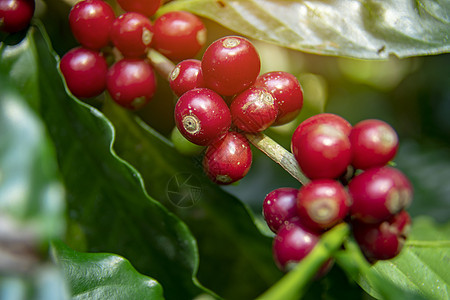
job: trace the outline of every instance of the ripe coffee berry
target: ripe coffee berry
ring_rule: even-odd
[[[228,107],[220,95],[209,89],[205,88],[197,88],[184,93],[179,99],[175,107],[175,122],[177,127],[183,136],[194,144],[201,145],[206,145],[210,143],[215,139],[224,136],[229,129],[231,124],[231,115]]]
[[[399,143],[398,141],[398,137],[394,129],[388,124],[380,120],[372,119],[368,119],[355,124],[349,136],[352,147],[352,154],[353,152],[352,165],[357,169],[366,169],[379,166],[383,166],[393,159],[397,151]]]
[[[123,56],[131,58],[136,58],[144,56],[149,49],[152,41],[153,33],[153,26],[148,18],[141,14],[133,12],[129,12],[124,14],[123,14],[115,19],[112,25],[110,33],[110,37],[113,43],[122,54]]]
[[[260,75],[257,79],[254,86],[264,88],[272,94],[278,105],[278,112],[277,117],[273,125],[274,126],[285,124],[295,119],[300,112],[303,105],[303,92],[301,86],[296,77],[289,73],[285,72],[271,72]]]
[[[113,100],[118,104],[128,109],[135,110],[141,108],[151,100],[156,90],[156,79],[152,68],[147,61],[140,59],[122,59],[110,67],[107,74],[107,89]]]
[[[180,62],[176,66],[172,71],[169,76],[169,83],[172,90],[175,94],[179,97],[186,92],[192,89],[197,88],[204,87],[203,77],[201,70],[201,61],[194,59],[188,59]]]
[[[210,144],[206,150],[203,162],[204,171],[211,180],[216,183],[226,185],[237,181],[243,178],[248,172],[251,166],[252,160],[252,154],[249,142],[242,134],[231,131],[226,134],[225,137],[217,139]]]
[[[356,221],[352,223],[353,234],[363,253],[370,262],[374,262],[378,260],[385,260],[393,258],[399,254],[409,233],[411,223],[411,219],[409,215],[406,211],[402,211],[387,220],[379,223],[372,224],[368,224]]]
[[[264,89],[260,88],[252,87],[242,92],[234,98],[231,104],[230,109],[233,123],[242,131],[251,132],[260,132],[268,128],[276,119],[278,111],[278,106],[271,94]]]
[[[400,171],[391,167],[385,166],[369,169],[354,177],[349,184],[349,192],[353,200],[351,208],[351,214],[353,218],[366,223],[377,223],[387,219],[410,205],[413,193],[411,184],[404,174]]]
[[[263,205],[263,214],[266,222],[270,229],[275,233],[277,232],[282,225],[286,223],[290,220],[297,216],[297,201],[298,189],[285,187],[287,188],[279,188],[267,194],[264,200]]]
[[[294,135],[291,142],[291,147],[294,155],[301,169],[307,177],[311,179],[330,178],[328,179],[337,178],[345,173],[351,161],[351,145],[347,135],[341,130],[329,124],[318,124],[313,126],[308,130],[302,134]]]
[[[298,139],[300,135],[308,131],[316,125],[321,124],[327,124],[332,126],[339,130],[344,134],[348,136],[352,130],[352,126],[348,121],[341,117],[335,114],[329,113],[321,113],[310,117],[299,124],[294,133],[292,140]]]
[[[152,46],[171,60],[178,61],[196,56],[206,42],[206,29],[202,21],[196,16],[188,12],[182,11],[173,11],[162,15],[155,20],[154,25],[154,34]]]
[[[273,241],[273,254],[274,260],[279,269],[283,271],[289,271],[299,262],[311,252],[320,239],[319,234],[312,231],[303,226],[299,219],[294,219],[280,228]]]
[[[98,50],[108,45],[110,40],[109,35],[110,30],[115,17],[114,11],[112,9],[107,3],[101,0],[85,0],[79,2],[72,7],[69,16],[69,24],[72,32],[76,40],[83,46],[91,49]]]
[[[158,9],[161,5],[162,4],[162,0],[117,0],[117,2],[123,10],[130,12],[135,12],[140,13],[148,17],[153,16]]]
[[[337,181],[329,179],[320,179],[318,180],[314,180],[301,187],[298,193],[297,204],[299,218],[303,224],[312,230],[319,231],[325,230],[330,228],[344,220],[348,213],[351,201],[350,197],[344,187]]]
[[[61,59],[59,67],[64,77],[69,90],[77,97],[84,98],[94,97],[100,94],[105,90],[106,84],[106,76],[108,69],[107,63],[104,58],[99,52],[81,47],[77,47],[67,52]]]
[[[217,40],[210,45],[206,50],[202,59],[202,71],[206,86],[220,94],[226,96],[231,96],[240,92],[249,87],[255,82],[260,70],[260,58],[254,46],[247,39],[237,36],[228,36]]]
[[[29,24],[33,16],[35,8],[35,0],[2,0],[0,3],[0,31],[11,33],[17,32],[26,28]]]

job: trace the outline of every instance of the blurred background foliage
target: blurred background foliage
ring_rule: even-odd
[[[275,71],[287,71],[297,76],[304,90],[304,106],[301,114],[296,120],[288,124],[270,129],[266,133],[286,148],[290,149],[290,138],[297,125],[309,116],[322,112],[336,113],[346,118],[352,125],[366,118],[377,118],[390,123],[398,132],[400,139],[400,148],[394,162],[412,180],[415,190],[415,199],[409,212],[414,216],[426,214],[441,222],[449,221],[450,208],[450,55],[448,54],[401,59],[394,57],[382,61],[353,59],[309,54],[258,41],[253,41],[258,49],[262,62],[262,72]],[[264,196],[273,189],[283,186],[298,187],[298,183],[280,167],[275,164],[258,151],[254,151],[254,163],[247,177],[236,184],[223,188],[249,205],[257,217],[261,217],[261,206]],[[41,16],[57,53],[61,56],[71,48],[77,46],[68,26],[67,17],[73,1],[69,0],[64,1],[50,0],[45,3],[39,1],[37,14]],[[159,76],[157,93],[152,103],[137,113],[142,119],[168,138],[173,128],[173,110],[175,99],[166,81]],[[204,19],[208,32],[208,44],[220,37],[235,33],[210,20]],[[100,107],[101,102],[92,101],[92,105]],[[201,58],[202,52],[197,58]]]

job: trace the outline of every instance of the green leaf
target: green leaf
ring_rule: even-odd
[[[412,231],[401,253],[393,259],[384,261],[379,261],[372,266],[367,263],[358,248],[355,242],[346,243],[346,251],[342,251],[337,257],[340,265],[346,270],[348,274],[356,280],[367,293],[376,298],[402,299],[449,299],[448,288],[450,280],[448,269],[449,265],[450,243],[450,223],[439,228],[429,217],[414,218]]]
[[[204,174],[199,157],[190,158],[180,155],[175,149],[173,145],[138,118],[111,102],[107,101],[103,111],[113,123],[117,131],[117,138],[115,149],[119,155],[137,167],[143,176],[149,194],[172,210],[186,222],[198,241],[200,255],[199,278],[201,282],[225,298],[251,299],[260,294],[280,278],[281,274],[273,262],[271,250],[272,237],[263,236],[255,225],[252,214],[244,204],[210,181]],[[180,198],[188,201],[179,203]]]
[[[73,250],[65,245],[64,243],[55,241],[52,245],[52,250],[55,261],[59,263],[62,267],[65,275],[69,280],[72,292],[73,299],[164,299],[163,296],[162,288],[158,282],[148,277],[138,273],[127,260],[117,255],[102,253],[81,253]]]
[[[170,10],[186,10],[215,21],[236,32],[249,37],[277,44],[285,47],[322,55],[344,56],[368,59],[387,59],[391,54],[402,57],[443,53],[450,51],[450,1],[416,0],[361,1],[353,0],[330,1],[270,0],[259,1],[239,0],[177,0],[166,5],[157,13],[161,14]]]
[[[31,77],[38,78],[38,82],[26,91],[33,93],[34,100],[55,144],[59,165],[67,191],[68,208],[70,219],[69,232],[79,231],[80,237],[76,240],[67,235],[67,243],[76,249],[85,245],[87,251],[116,253],[127,258],[141,273],[151,276],[160,282],[164,289],[164,296],[170,299],[191,299],[199,294],[209,293],[199,285],[195,277],[197,271],[198,257],[196,242],[186,225],[163,207],[160,203],[149,197],[144,190],[141,176],[129,164],[117,157],[112,148],[115,133],[111,124],[99,111],[69,96],[66,91],[57,67],[58,61],[52,50],[43,28],[33,27],[25,40],[15,48],[6,48],[10,62],[10,75],[31,65],[30,72],[37,71],[34,75],[12,77],[18,85],[24,85],[23,81]]]

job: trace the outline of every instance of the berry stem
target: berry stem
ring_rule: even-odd
[[[262,133],[247,133],[246,136],[249,141],[257,148],[282,167],[290,174],[302,184],[306,184],[309,180],[301,171],[295,158],[293,154],[284,148],[272,139],[266,135]]]
[[[309,180],[300,170],[297,162],[293,154],[288,151],[269,137],[261,133],[247,133],[246,136],[249,141],[257,148],[286,170],[290,174],[302,184],[306,184]],[[154,49],[150,49],[147,55],[147,57],[153,67],[159,75],[168,80],[170,73],[175,67],[174,63],[166,57]]]
[[[345,239],[349,236],[350,229],[347,223],[341,223],[324,234],[318,244],[314,248],[293,270],[288,273],[274,285],[263,294],[256,299],[261,300],[265,299],[278,300],[300,299],[305,290],[305,288],[316,274],[319,269],[341,246]]]

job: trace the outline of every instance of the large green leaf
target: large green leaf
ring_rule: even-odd
[[[450,2],[430,0],[389,0],[385,1],[355,0],[328,1],[278,0],[178,0],[165,5],[158,13],[163,13],[170,10],[187,10],[215,21],[241,34],[257,39],[277,44],[286,47],[317,54],[344,56],[369,59],[386,59],[391,54],[402,57],[442,53],[450,51]]]
[[[81,253],[73,250],[60,241],[52,243],[53,255],[56,261],[62,266],[64,273],[72,288],[73,299],[150,299],[154,300],[163,299],[162,287],[154,280],[138,273],[128,261],[120,256],[103,253]]]
[[[347,243],[346,250],[341,252],[337,257],[339,263],[346,271],[352,277],[359,283],[364,290],[372,296],[379,299],[397,299],[401,298],[408,299],[449,299],[449,290],[450,276],[448,271],[450,264],[449,256],[450,252],[450,224],[439,227],[428,216],[414,219],[412,231],[401,253],[392,260],[380,261],[370,267],[360,252],[356,243],[352,242]]]
[[[128,164],[116,156],[112,148],[114,137],[114,130],[111,124],[99,111],[67,95],[65,88],[57,67],[57,58],[53,53],[43,30],[33,26],[27,37],[19,45],[4,48],[3,54],[8,57],[10,66],[9,73],[18,86],[30,78],[38,78],[37,85],[31,85],[27,92],[31,92],[56,147],[58,161],[67,192],[69,214],[71,222],[69,232],[80,231],[81,238],[76,240],[69,236],[67,242],[75,248],[84,245],[78,241],[85,241],[88,251],[113,252],[125,257],[142,273],[157,279],[164,288],[164,296],[170,299],[192,298],[206,291],[200,287],[195,278],[198,262],[196,242],[185,224],[167,210],[158,202],[149,197],[144,190],[141,176]],[[25,76],[13,76],[24,72]]]
[[[143,176],[149,193],[170,208],[188,224],[198,241],[200,254],[199,279],[207,286],[225,298],[240,299],[252,299],[269,287],[281,276],[272,259],[271,248],[272,239],[261,234],[255,225],[251,214],[243,203],[224,191],[205,176],[198,158],[189,158],[181,156],[169,142],[135,116],[109,101],[103,111],[113,123],[117,131],[117,139],[115,148],[119,155],[137,167]],[[179,204],[174,194],[185,196],[190,201]],[[174,185],[177,180],[180,184]]]

